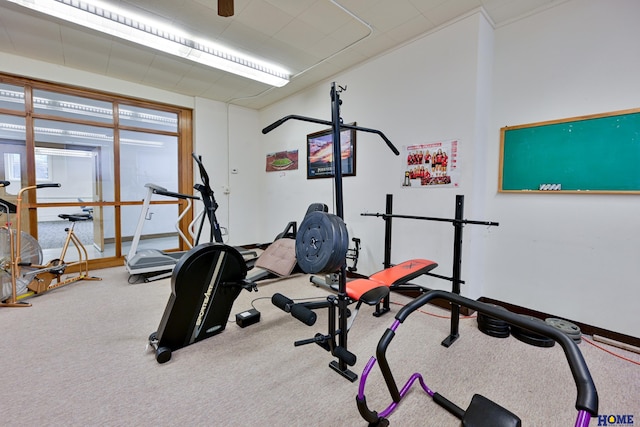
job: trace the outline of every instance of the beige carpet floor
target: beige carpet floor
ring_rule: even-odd
[[[150,283],[128,284],[124,267],[94,271],[104,280],[97,282],[78,282],[31,299],[31,308],[0,308],[0,425],[12,426],[366,426],[354,403],[359,384],[347,381],[327,367],[332,356],[315,344],[294,348],[293,341],[311,337],[317,332],[326,333],[326,315],[320,310],[314,327],[305,326],[271,304],[270,296],[277,291],[295,299],[327,296],[327,292],[310,284],[307,275],[261,285],[257,293],[242,292],[234,305],[228,327],[221,334],[174,352],[170,362],[158,365],[152,352],[145,351],[149,334],[157,329],[171,290],[170,279]],[[401,325],[389,349],[389,360],[397,381],[403,384],[413,372],[420,372],[429,386],[465,409],[474,393],[481,393],[520,416],[525,426],[572,426],[577,413],[574,407],[576,390],[561,347],[541,348],[525,344],[512,337],[503,339],[489,337],[478,331],[475,318],[463,318],[460,323],[460,338],[448,349],[439,344],[449,333],[448,311],[427,305]],[[640,355],[612,347],[602,346],[626,360],[599,349],[585,340],[579,345],[598,388],[601,415],[630,414],[640,421]],[[416,384],[390,418],[392,426],[458,426],[461,422],[433,402]],[[362,309],[349,335],[349,349],[359,357],[353,369],[359,376],[385,330],[390,326],[400,305],[393,304],[391,313],[376,319],[369,308]],[[381,412],[392,401],[376,366],[365,384],[369,407]],[[261,322],[242,329],[234,323],[234,314],[253,307],[261,312]],[[395,303],[408,303],[407,297],[393,295]]]

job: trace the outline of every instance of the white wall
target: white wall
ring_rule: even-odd
[[[234,245],[261,242],[264,238],[260,232],[262,222],[260,217],[266,200],[263,195],[264,157],[260,155],[262,142],[257,119],[258,113],[253,110],[228,105],[218,102],[197,98],[194,114],[194,152],[202,158],[203,164],[210,179],[210,185],[214,192],[214,196],[219,206],[216,212],[216,218],[226,233],[223,237],[225,242]],[[206,223],[201,241],[207,241],[210,228]],[[198,168],[195,172],[195,182],[202,183]]]
[[[500,227],[465,226],[464,233],[463,266],[463,294],[476,298],[481,295],[629,335],[640,336],[640,319],[634,315],[640,292],[637,282],[640,275],[638,243],[640,239],[640,203],[635,195],[498,194],[499,127],[638,107],[640,57],[638,53],[640,2],[633,0],[598,1],[572,0],[494,30],[480,13],[474,14],[260,112],[260,127],[286,115],[296,114],[330,120],[330,81],[349,87],[342,95],[342,116],[344,121],[382,130],[397,146],[457,138],[461,143],[460,160],[463,173],[459,189],[401,190],[396,174],[400,163],[375,135],[358,133],[357,176],[344,178],[345,218],[350,234],[364,239],[360,272],[369,274],[381,268],[383,249],[383,221],[359,216],[361,212],[384,212],[384,194],[393,193],[396,213],[452,218],[456,193],[465,195],[465,219],[499,221]],[[332,202],[332,183],[328,180],[306,180],[305,163],[296,172],[263,175],[267,199],[263,228],[273,234],[276,226],[314,201]],[[439,273],[451,275],[453,227],[445,224],[395,220],[392,263],[413,257],[431,258],[440,263]],[[289,122],[266,136],[266,146],[256,146],[263,153],[298,148],[304,162],[306,134],[318,130],[318,126],[300,122]],[[449,283],[428,278],[423,282],[433,288],[449,288]],[[281,195],[277,204],[269,197]]]
[[[460,141],[461,186],[457,189],[402,190],[397,175],[401,160],[393,155],[376,135],[358,133],[357,176],[344,178],[345,218],[350,234],[364,240],[359,272],[369,274],[381,268],[384,228],[380,219],[359,216],[361,212],[384,212],[385,193],[393,193],[396,213],[453,218],[455,194],[465,194],[465,218],[501,222],[499,227],[466,226],[464,230],[463,267],[463,294],[473,297],[485,296],[633,336],[640,336],[640,320],[635,314],[638,299],[640,212],[639,196],[539,194],[498,194],[499,127],[638,107],[640,96],[640,57],[638,53],[640,2],[633,0],[571,0],[494,30],[481,13],[471,14],[398,49],[258,112],[159,90],[0,53],[3,71],[194,108],[195,151],[203,156],[219,205],[219,223],[229,228],[228,242],[234,244],[269,241],[291,220],[300,221],[309,203],[320,201],[332,205],[334,187],[329,179],[306,180],[306,135],[325,127],[291,120],[267,135],[260,134],[261,128],[286,115],[295,114],[331,120],[329,92],[331,80],[348,87],[342,95],[342,117],[347,122],[381,130],[398,146],[455,138]],[[447,224],[397,220],[394,224],[393,263],[412,257],[432,258],[440,263],[439,272],[445,276],[451,273],[453,227]],[[265,173],[265,154],[298,148],[301,163],[297,172]],[[422,282],[433,288],[449,288],[449,283],[431,278]]]
[[[633,0],[596,1],[574,0],[496,30],[496,53],[492,116],[489,129],[487,175],[490,182],[486,194],[489,215],[501,219],[500,230],[486,241],[487,278],[484,295],[638,337],[640,333],[640,319],[635,314],[640,296],[639,278],[640,202],[637,195],[496,194],[500,127],[640,107],[639,51],[640,29],[636,21],[640,13],[640,2]]]
[[[171,104],[187,108],[193,108],[195,100],[191,97],[138,84],[58,65],[0,52],[0,71],[24,77],[28,77],[45,81],[53,81],[57,83],[121,94],[147,100]]]
[[[360,216],[364,212],[385,212],[385,194],[394,194],[394,212],[402,214],[454,218],[456,194],[466,195],[466,218],[484,220],[481,203],[474,203],[474,193],[484,194],[484,181],[477,178],[475,159],[483,159],[482,150],[486,143],[486,119],[489,103],[487,88],[491,82],[492,32],[484,15],[478,11],[384,56],[343,74],[331,80],[348,89],[342,93],[341,115],[345,123],[356,122],[359,126],[381,130],[399,149],[407,145],[454,139],[460,142],[459,156],[461,172],[460,188],[402,189],[402,158],[393,155],[378,135],[361,132],[357,133],[357,176],[344,178],[344,215],[350,236],[362,238],[363,251],[359,264],[359,272],[370,274],[382,268],[384,244],[384,222],[380,219]],[[264,152],[298,149],[301,161],[300,169],[283,176],[273,173],[265,174],[267,193],[273,196],[280,194],[280,204],[268,204],[267,229],[284,221],[283,212],[300,221],[308,203],[319,201],[333,206],[333,181],[328,179],[306,180],[306,134],[325,128],[321,125],[289,121],[266,136],[268,148]],[[453,251],[453,227],[451,223],[396,220],[393,227],[392,263],[416,257],[432,259],[439,263],[440,274],[451,276]],[[260,112],[263,127],[283,116],[295,114],[327,120],[331,120],[330,80]],[[482,287],[482,262],[465,262],[463,266],[466,285],[465,294],[480,297]],[[489,233],[484,227],[472,231],[467,227],[464,253],[470,252],[469,242]],[[424,277],[424,283],[433,288],[450,289],[450,282]]]

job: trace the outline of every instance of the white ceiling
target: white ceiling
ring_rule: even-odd
[[[192,35],[223,44],[277,64],[289,70],[292,75],[290,83],[281,88],[275,88],[184,60],[27,10],[4,0],[0,0],[0,51],[31,58],[188,95],[201,97],[259,109],[328,78],[348,68],[394,48],[458,17],[482,7],[496,27],[542,9],[557,5],[567,0],[235,0],[235,16],[228,18],[217,16],[217,0],[104,0],[121,7],[179,27]]]

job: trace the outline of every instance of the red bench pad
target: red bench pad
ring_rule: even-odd
[[[370,276],[370,279],[386,285],[390,287],[403,284],[428,272],[438,266],[437,262],[425,259],[413,259],[401,263],[378,272]]]
[[[439,265],[433,261],[424,259],[412,259],[378,272],[368,278],[362,278],[353,280],[346,283],[346,292],[349,297],[354,300],[359,300],[363,294],[370,290],[380,286],[392,287],[403,284],[417,277],[426,273]]]
[[[382,283],[371,280],[365,278],[362,278],[347,282],[346,287],[346,292],[348,297],[356,301],[360,300],[361,296],[368,291],[377,287],[384,286]]]

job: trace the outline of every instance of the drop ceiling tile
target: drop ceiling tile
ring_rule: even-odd
[[[155,20],[174,23],[193,37],[220,43],[287,68],[295,76],[289,84],[282,88],[275,89],[218,71],[194,64],[105,35],[97,35],[74,24],[51,18],[7,2],[0,2],[0,50],[48,62],[96,72],[106,69],[106,75],[138,83],[146,83],[159,88],[186,94],[206,93],[205,97],[222,101],[233,99],[236,104],[261,108],[307,87],[325,81],[348,67],[393,48],[482,5],[497,26],[533,12],[562,3],[569,0],[235,0],[235,16],[227,18],[217,16],[217,0],[104,0],[151,16]],[[368,23],[376,30],[367,38],[369,30]]]
[[[329,34],[354,19],[349,13],[329,1],[321,1],[315,3],[306,10],[297,16],[297,17],[307,31],[319,32],[323,34]]]
[[[236,19],[230,19],[221,17],[217,15],[217,9],[206,7],[199,2],[195,1],[186,1],[184,5],[175,16],[174,23],[185,31],[198,37],[209,39],[215,39],[223,33],[229,25],[237,21]]]
[[[480,0],[457,0],[455,1],[449,1],[441,4],[428,11],[430,18],[437,26],[445,23],[453,19],[477,8],[481,6]]]
[[[317,55],[311,50],[323,37],[324,34],[316,31],[312,31],[305,23],[298,20],[295,20],[286,25],[285,27],[273,36],[274,39],[290,46],[293,46],[302,50],[309,50],[313,56]]]
[[[325,0],[264,0],[264,2],[269,4],[280,9],[286,13],[292,16],[297,16],[313,6],[315,3],[327,1]]]
[[[283,10],[274,6],[267,2],[261,1],[257,1],[251,3],[242,13],[243,24],[257,32],[268,36],[272,36],[277,33],[285,26],[295,18]]]
[[[372,36],[364,40],[355,47],[354,49],[358,52],[367,57],[373,57],[379,55],[379,54],[388,50],[397,45],[397,42],[385,34],[381,33],[374,33]]]
[[[421,14],[411,20],[391,29],[385,33],[387,36],[399,43],[403,43],[408,40],[411,40],[427,32],[435,27],[435,25],[429,21]]]
[[[441,5],[446,2],[451,0],[408,0],[412,5],[424,15],[428,17],[429,13],[428,12],[436,7]],[[514,1],[512,0],[506,0],[509,1]],[[500,1],[502,0],[497,0]]]
[[[550,4],[555,3],[559,4],[567,0],[561,0],[557,1],[551,0],[531,0],[527,3],[515,2],[505,2],[499,5],[496,5],[491,12],[492,19],[497,23],[499,22],[512,21],[542,8]]]
[[[375,6],[368,9],[360,15],[367,21],[375,22],[374,27],[377,31],[385,32],[406,22],[421,14],[420,11],[414,7],[411,3],[406,0],[401,1],[385,2],[379,3]]]
[[[112,45],[109,57],[108,70],[107,72],[109,76],[137,82],[141,82],[153,62],[155,54],[145,50],[127,45],[114,41]]]

